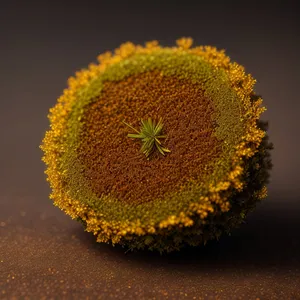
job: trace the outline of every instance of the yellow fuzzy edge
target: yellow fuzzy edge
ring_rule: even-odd
[[[113,244],[119,242],[122,237],[131,234],[143,235],[155,233],[157,229],[166,228],[170,229],[174,226],[193,226],[193,220],[189,217],[196,213],[205,221],[208,214],[214,211],[212,203],[218,204],[223,213],[230,209],[228,189],[232,186],[239,191],[243,191],[243,183],[241,179],[244,170],[243,159],[253,157],[266,132],[258,128],[256,123],[262,112],[267,109],[261,106],[262,102],[261,98],[252,103],[250,97],[253,92],[255,81],[250,74],[245,74],[244,68],[236,63],[231,63],[224,50],[218,51],[215,47],[207,46],[202,46],[191,48],[193,41],[190,37],[176,40],[177,46],[170,48],[174,51],[183,51],[200,56],[216,68],[224,69],[228,75],[233,88],[241,100],[247,113],[247,127],[241,143],[236,148],[236,153],[232,162],[232,170],[225,181],[209,186],[209,195],[199,199],[199,203],[192,203],[189,208],[189,215],[182,212],[177,215],[171,215],[157,225],[153,224],[146,227],[138,220],[134,222],[109,222],[101,219],[101,215],[97,213],[75,199],[71,199],[65,191],[60,180],[61,172],[58,165],[60,153],[65,150],[58,140],[65,135],[66,121],[66,116],[70,113],[72,105],[76,99],[75,95],[77,90],[88,84],[90,80],[104,72],[107,67],[135,54],[150,54],[162,48],[157,41],[146,42],[144,47],[130,42],[124,43],[112,53],[107,52],[98,56],[98,64],[90,64],[88,68],[75,73],[75,77],[68,78],[68,87],[58,99],[56,104],[50,111],[48,117],[50,121],[50,130],[46,132],[41,147],[44,153],[43,160],[47,166],[45,173],[52,189],[50,197],[54,201],[54,205],[59,207],[74,219],[79,217],[86,222],[86,231],[95,233],[98,242],[107,242],[111,240]],[[266,186],[258,193],[257,198],[262,199],[266,197]],[[255,147],[248,147],[247,142],[252,142]]]

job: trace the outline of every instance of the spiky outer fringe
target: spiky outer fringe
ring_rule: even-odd
[[[250,75],[246,75],[243,67],[235,63],[231,63],[229,58],[221,51],[209,46],[191,48],[192,42],[191,38],[183,38],[177,41],[177,47],[169,48],[173,51],[184,52],[200,56],[215,68],[224,70],[227,74],[233,89],[240,99],[246,112],[245,117],[247,118],[245,134],[236,148],[232,161],[232,168],[228,175],[227,179],[209,186],[208,194],[202,197],[199,202],[191,205],[188,213],[180,213],[176,215],[171,215],[157,224],[143,226],[139,220],[132,222],[110,222],[81,202],[77,199],[73,199],[66,191],[61,177],[65,171],[60,169],[60,155],[66,151],[65,145],[61,141],[65,135],[67,124],[66,120],[72,109],[73,105],[76,101],[76,94],[78,90],[83,89],[96,77],[104,73],[108,66],[114,65],[127,58],[137,54],[149,54],[153,53],[161,48],[156,41],[146,43],[145,47],[128,43],[124,44],[112,54],[108,52],[98,57],[99,65],[91,64],[88,69],[76,73],[76,77],[71,77],[68,82],[69,88],[65,89],[56,106],[50,110],[49,118],[51,125],[51,130],[47,131],[41,147],[44,152],[43,160],[48,167],[45,173],[52,189],[51,198],[56,206],[58,206],[74,219],[80,219],[86,225],[86,230],[98,236],[96,241],[135,245],[139,248],[143,245],[148,245],[149,249],[172,250],[180,247],[181,241],[170,246],[163,242],[151,243],[151,237],[155,237],[168,235],[173,232],[184,232],[188,230],[197,230],[197,223],[209,225],[211,216],[226,213],[230,214],[234,206],[233,194],[238,193],[242,194],[247,192],[253,196],[249,199],[263,199],[266,195],[266,190],[264,186],[257,190],[251,189],[251,180],[247,187],[248,161],[255,158],[257,153],[266,153],[261,147],[262,141],[266,134],[265,130],[258,127],[258,120],[260,115],[266,108],[261,107],[262,99],[254,95],[253,88],[255,81]],[[246,206],[240,213],[244,214],[247,210]],[[181,239],[190,244],[197,243]]]

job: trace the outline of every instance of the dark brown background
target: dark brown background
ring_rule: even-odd
[[[1,141],[0,156],[0,299],[23,298],[38,299],[43,297],[61,299],[107,298],[136,299],[194,299],[198,298],[217,299],[300,299],[300,292],[296,285],[300,283],[300,226],[299,141],[300,25],[297,1],[227,1],[209,3],[202,1],[135,1],[1,1],[0,14],[0,92],[0,137]],[[219,243],[212,242],[204,248],[189,249],[179,253],[163,256],[146,252],[124,254],[124,250],[96,244],[93,237],[83,231],[80,225],[66,216],[48,200],[49,189],[43,173],[44,166],[40,160],[42,154],[38,147],[48,126],[47,114],[66,85],[67,77],[94,60],[99,53],[116,48],[119,44],[128,40],[138,43],[157,38],[163,45],[172,45],[177,38],[183,36],[193,36],[196,45],[207,44],[224,48],[232,59],[246,66],[247,70],[258,80],[256,91],[261,94],[268,109],[263,118],[270,121],[270,136],[275,146],[273,153],[274,166],[268,199],[251,214],[244,225],[229,237],[223,237]]]

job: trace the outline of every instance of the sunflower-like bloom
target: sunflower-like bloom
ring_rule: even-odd
[[[68,86],[49,113],[51,127],[46,133],[41,146],[44,153],[43,160],[47,165],[46,174],[52,189],[51,198],[57,206],[74,219],[81,221],[87,231],[97,236],[97,241],[123,245],[130,249],[146,248],[163,252],[177,250],[186,245],[199,245],[216,238],[242,223],[246,215],[265,197],[271,163],[269,151],[272,147],[266,134],[267,124],[258,119],[264,110],[261,97],[255,94],[253,89],[255,82],[251,75],[246,74],[243,67],[231,61],[225,53],[209,46],[192,47],[192,38],[180,38],[175,47],[161,47],[157,41],[147,42],[144,46],[125,43],[113,52],[106,52],[98,57],[98,62],[79,72],[68,80]]]

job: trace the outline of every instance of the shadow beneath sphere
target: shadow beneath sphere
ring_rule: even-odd
[[[219,241],[209,241],[206,246],[198,247],[189,247],[177,252],[161,255],[158,253],[145,250],[136,252],[126,252],[126,249],[119,246],[112,247],[111,245],[101,244],[96,243],[96,239],[92,234],[75,230],[79,240],[89,248],[93,248],[96,250],[111,256],[118,260],[125,260],[131,264],[146,268],[160,267],[182,270],[187,269],[189,272],[194,271],[216,268],[227,269],[239,267],[240,268],[287,268],[300,269],[300,207],[295,205],[284,205],[278,202],[272,203],[269,199],[268,202],[263,203],[253,212],[248,215],[246,223],[235,229],[230,236],[223,235]]]

